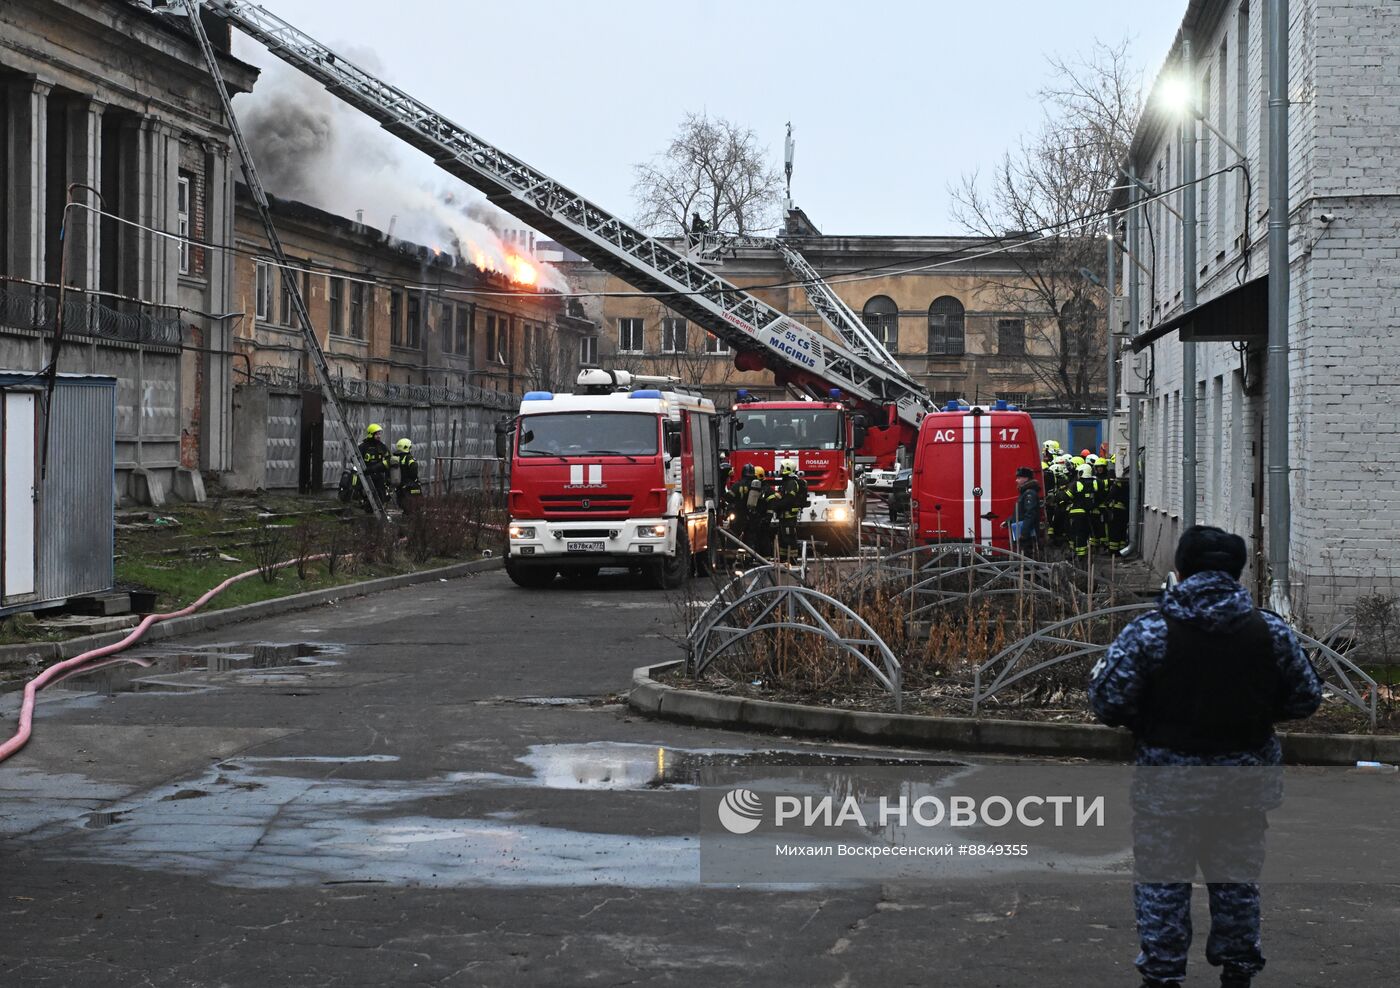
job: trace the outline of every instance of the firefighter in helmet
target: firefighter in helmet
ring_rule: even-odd
[[[418,462],[412,453],[413,443],[406,437],[398,440],[390,460],[391,471],[397,468],[398,474],[396,490],[396,497],[399,507],[407,513],[414,509],[422,495]]]
[[[742,537],[744,542],[764,558],[771,556],[773,544],[772,515],[773,504],[766,480],[766,473],[762,467],[754,467],[752,478],[749,482],[745,496],[745,504],[748,510]]]
[[[806,481],[799,475],[796,462],[791,459],[785,459],[780,463],[777,487],[772,496],[773,508],[778,520],[779,558],[789,565],[796,563],[798,556],[797,522],[801,512],[808,502],[808,491]]]
[[[1117,552],[1126,548],[1128,541],[1130,482],[1126,472],[1119,474],[1116,469],[1116,458],[1110,457],[1111,469],[1110,469],[1108,505],[1108,549]]]
[[[1069,505],[1067,513],[1068,517],[1070,542],[1076,562],[1087,562],[1092,533],[1092,520],[1096,502],[1093,469],[1082,457],[1075,457],[1073,462],[1078,461],[1077,471],[1079,475],[1068,484]]]
[[[382,426],[377,423],[370,423],[366,428],[365,435],[358,447],[358,453],[363,463],[368,481],[372,483],[381,502],[386,498],[389,467],[390,451],[381,438]],[[364,499],[365,510],[369,510],[369,499]],[[355,476],[354,483],[358,487],[359,477]]]

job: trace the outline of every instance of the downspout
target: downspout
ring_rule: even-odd
[[[1129,420],[1129,533],[1128,544],[1120,553],[1126,558],[1138,553],[1141,543],[1142,477],[1139,457],[1140,439],[1141,400],[1135,393],[1127,397]],[[1127,234],[1130,258],[1139,259],[1140,202],[1142,193],[1137,181],[1135,165],[1129,164],[1132,204],[1128,212]],[[1136,263],[1129,266],[1129,337],[1137,337],[1140,326],[1140,269]]]
[[[1289,265],[1289,119],[1288,115],[1289,39],[1289,0],[1273,0],[1268,6],[1268,29],[1270,37],[1269,149],[1268,296],[1267,395],[1269,422],[1268,435],[1268,540],[1270,575],[1270,607],[1287,618],[1291,612],[1289,564],[1291,493],[1290,489],[1289,426],[1290,396],[1289,365],[1290,272]]]
[[[1183,315],[1188,315],[1197,306],[1197,191],[1196,88],[1190,32],[1183,36],[1181,70],[1188,93],[1188,108],[1182,119],[1183,240],[1182,245],[1183,281],[1182,285]],[[1196,453],[1197,437],[1197,408],[1196,393],[1197,357],[1195,343],[1182,342],[1182,390],[1181,394],[1182,436],[1182,531],[1195,525],[1197,518]]]

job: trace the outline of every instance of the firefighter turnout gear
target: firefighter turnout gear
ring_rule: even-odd
[[[797,524],[801,511],[808,504],[808,491],[806,482],[797,472],[796,464],[791,460],[784,460],[780,467],[780,475],[774,491],[770,498],[772,509],[778,520],[779,559],[791,565],[797,562],[798,554]]]
[[[1087,561],[1092,534],[1092,521],[1096,503],[1096,489],[1091,467],[1086,462],[1079,467],[1079,475],[1070,482],[1068,490],[1069,496],[1068,515],[1070,543],[1076,561]]]
[[[378,423],[371,423],[366,429],[366,433],[358,447],[359,454],[364,464],[365,472],[369,482],[373,484],[381,501],[386,498],[389,478],[389,449],[379,436],[383,429]],[[358,491],[366,511],[370,510],[368,500]],[[358,488],[360,477],[356,476],[352,483]]]
[[[407,438],[400,438],[395,445],[395,451],[390,458],[390,476],[396,487],[396,497],[399,507],[406,512],[413,510],[422,494],[418,463],[412,454],[412,442]]]

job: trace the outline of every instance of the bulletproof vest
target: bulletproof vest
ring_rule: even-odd
[[[1283,698],[1284,682],[1273,652],[1273,642],[1267,625],[1258,610],[1254,610],[1238,628],[1228,632],[1213,632],[1164,616],[1168,629],[1166,655],[1160,667],[1149,677],[1142,707],[1143,728],[1138,735],[1141,742],[1189,754],[1223,754],[1258,748],[1267,742]]]

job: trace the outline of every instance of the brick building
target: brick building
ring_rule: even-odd
[[[31,372],[47,362],[47,335],[54,329],[60,266],[70,290],[64,329],[70,340],[59,369],[117,377],[117,494],[137,500],[157,500],[173,486],[189,497],[198,491],[199,472],[231,469],[231,355],[232,261],[227,255],[156,236],[141,226],[223,243],[230,235],[234,210],[229,133],[203,58],[183,23],[116,0],[8,0],[0,9],[0,211],[6,220],[0,250],[0,367]],[[250,90],[257,71],[228,54],[228,28],[212,19],[207,25],[231,92]],[[59,236],[68,188],[75,182],[99,192],[106,211],[141,227],[81,209],[68,209],[66,260],[60,257]],[[92,194],[77,190],[77,198],[93,204]]]
[[[1293,607],[1316,628],[1326,627],[1362,595],[1394,592],[1393,576],[1400,559],[1400,488],[1391,475],[1400,456],[1400,411],[1394,387],[1400,368],[1400,84],[1400,7],[1384,0],[1292,0],[1289,30],[1290,376],[1291,588]],[[1264,1],[1192,0],[1134,139],[1128,164],[1154,189],[1169,190],[1182,182],[1182,121],[1160,97],[1170,81],[1183,77],[1182,40],[1191,38],[1197,110],[1212,126],[1197,125],[1198,218],[1195,272],[1183,272],[1180,192],[1143,206],[1138,254],[1149,271],[1134,278],[1139,319],[1122,329],[1152,343],[1124,362],[1124,384],[1142,395],[1142,441],[1146,458],[1142,547],[1147,559],[1166,571],[1183,515],[1183,389],[1194,389],[1196,399],[1197,521],[1237,531],[1255,548],[1248,578],[1261,587],[1269,566],[1266,554],[1268,406],[1265,370],[1268,195],[1268,42]],[[1183,339],[1213,338],[1220,342],[1196,342],[1196,380],[1183,382]],[[1198,307],[1188,316],[1182,310],[1185,277],[1198,282]]]

